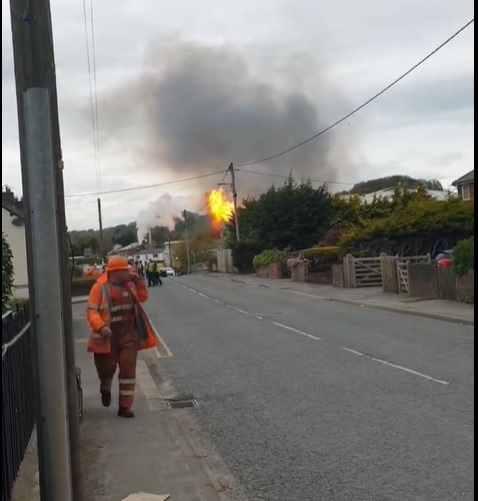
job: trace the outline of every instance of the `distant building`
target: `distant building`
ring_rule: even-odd
[[[461,196],[463,200],[474,200],[474,169],[466,174],[454,181],[453,180],[452,186],[456,187],[458,191],[459,196]]]
[[[16,200],[12,200],[11,192],[2,192],[2,229],[10,246],[13,257],[14,275],[14,286],[13,291],[15,296],[22,297],[28,297],[28,280],[25,227],[23,210],[20,208],[20,204]]]
[[[390,187],[375,192],[362,195],[361,196],[365,204],[373,202],[374,198],[378,198],[387,199],[393,197],[395,190],[399,188],[403,191],[406,191],[412,193],[416,192],[417,190],[413,188],[408,188],[394,187]],[[432,197],[438,200],[446,200],[449,195],[447,191],[427,190],[427,193]],[[348,198],[352,195],[348,194],[343,197]]]

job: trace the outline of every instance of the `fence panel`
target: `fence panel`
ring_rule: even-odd
[[[439,267],[437,268],[438,286],[438,295],[440,299],[451,300],[458,300],[457,277],[453,272],[451,266],[443,268]]]
[[[28,308],[15,312],[8,312],[2,316],[2,501],[10,501],[12,489],[21,463],[24,457],[35,423],[34,400],[34,382],[33,378],[30,319]]]

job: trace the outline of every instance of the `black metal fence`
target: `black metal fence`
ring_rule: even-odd
[[[30,319],[28,306],[16,311],[10,311],[2,315],[2,501],[10,501],[12,489],[34,428],[35,420],[34,397],[34,383],[33,376]]]

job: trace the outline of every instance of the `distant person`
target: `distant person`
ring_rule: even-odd
[[[100,393],[103,406],[110,407],[112,398],[111,393],[112,380],[119,365],[119,401],[118,416],[126,418],[134,418],[134,413],[132,409],[135,389],[137,353],[139,350],[155,347],[158,343],[155,333],[141,305],[148,299],[148,292],[144,281],[131,271],[127,260],[122,257],[113,257],[108,260],[105,273],[94,284],[89,295],[87,309],[87,319],[92,332],[88,341],[87,350],[94,354],[94,360],[100,382]]]

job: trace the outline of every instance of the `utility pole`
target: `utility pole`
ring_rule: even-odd
[[[101,260],[101,264],[103,264],[104,258],[104,250],[103,229],[102,212],[101,203],[101,199],[99,198],[97,199],[98,205],[98,209],[99,227],[100,239],[99,243]]]
[[[230,163],[229,170],[231,174],[231,187],[233,195],[234,213],[235,222],[236,240],[238,242],[240,242],[240,235],[239,216],[237,208],[237,195],[236,186],[235,173],[233,163]]]
[[[63,165],[60,136],[50,5],[49,0],[10,0],[10,6],[15,72],[24,205],[25,215],[30,304],[32,323],[34,366],[36,377],[37,431],[41,498],[50,501],[79,501],[83,500],[80,455],[79,424],[70,281],[68,270],[67,236],[63,184]]]
[[[189,232],[187,222],[187,212],[185,209],[183,212],[184,219],[185,235],[186,250],[187,256],[187,273],[190,274],[191,272],[191,258],[190,254],[189,237]]]
[[[168,231],[168,243],[170,263],[170,267],[173,268],[172,254],[171,237],[171,233],[172,232]]]

